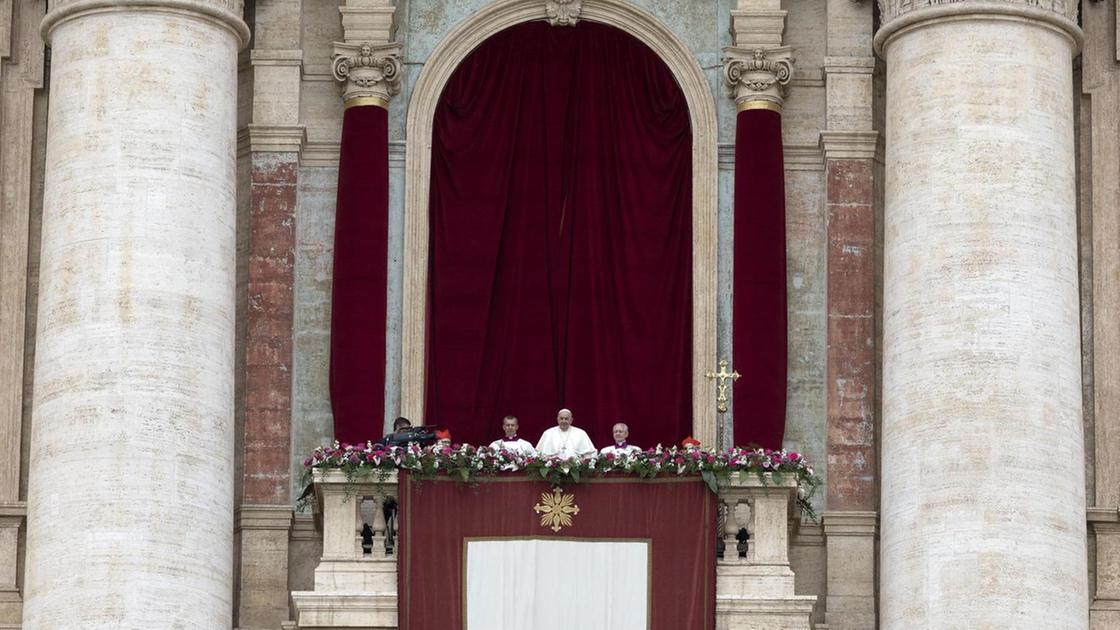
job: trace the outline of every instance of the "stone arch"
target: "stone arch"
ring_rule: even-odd
[[[693,278],[693,357],[692,361],[693,435],[707,445],[715,446],[717,437],[717,420],[709,383],[703,375],[716,364],[717,254],[717,167],[718,137],[716,105],[709,82],[689,49],[669,28],[652,15],[624,0],[583,0],[579,19],[613,26],[639,39],[659,56],[675,77],[688,103],[692,133],[693,200],[692,204]],[[401,414],[411,418],[423,418],[424,405],[429,232],[428,227],[430,168],[434,114],[440,96],[451,75],[467,55],[490,36],[522,22],[548,19],[546,0],[496,0],[456,26],[433,51],[419,75],[408,106],[406,126],[404,272],[402,333]]]

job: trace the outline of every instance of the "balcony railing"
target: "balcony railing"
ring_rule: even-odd
[[[384,503],[398,499],[398,475],[394,472],[368,474],[350,479],[340,470],[316,469],[313,474],[316,524],[323,536],[323,553],[314,575],[314,591],[298,591],[291,594],[296,617],[295,627],[305,629],[351,628],[397,629],[397,552],[409,543],[393,531],[392,523],[385,520]],[[789,475],[776,481],[767,475],[763,480],[752,474],[733,473],[719,488],[723,558],[716,558],[716,630],[810,630],[811,612],[817,597],[796,595],[789,557],[791,527],[796,527],[797,480]],[[749,535],[745,554],[740,557],[740,531],[744,527]],[[369,524],[364,541],[368,551],[363,548],[363,530]]]

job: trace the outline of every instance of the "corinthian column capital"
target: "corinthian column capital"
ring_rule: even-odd
[[[791,55],[791,47],[781,47],[766,49],[750,49],[732,46],[724,48],[724,78],[729,90],[729,96],[735,100],[740,110],[758,106],[780,109],[784,99],[785,86],[789,83],[792,77],[794,60]]]
[[[354,103],[358,99],[370,98],[379,100],[381,105],[387,107],[389,99],[400,91],[400,44],[395,42],[376,44],[369,43],[353,44],[335,42],[332,69],[334,78],[345,83],[343,98],[348,105]]]

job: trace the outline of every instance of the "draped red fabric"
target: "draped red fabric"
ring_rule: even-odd
[[[546,539],[649,539],[652,549],[651,630],[706,630],[714,627],[715,547],[715,496],[699,478],[649,480],[605,479],[564,486],[563,492],[573,495],[580,512],[572,518],[572,525],[555,532],[541,523],[541,516],[532,509],[552,487],[544,482],[501,477],[472,488],[443,478],[416,484],[403,479],[400,485],[402,554],[399,564],[399,624],[401,630],[428,630],[436,628],[463,628],[465,538],[494,537]],[[542,584],[540,588],[562,590],[567,575],[556,575],[554,585]]]
[[[330,391],[336,440],[358,444],[382,435],[384,411],[386,309],[387,297],[388,187],[388,111],[381,106],[369,105],[347,108],[344,113],[335,224],[330,353]]]
[[[628,422],[634,444],[675,443],[691,432],[691,134],[686,101],[669,71],[655,54],[633,37],[607,26],[582,21],[575,28],[556,28],[536,21],[513,27],[488,39],[459,66],[442,95],[434,119],[430,216],[431,242],[426,422],[450,426],[455,440],[483,444],[500,436],[500,417],[512,413],[521,419],[521,433],[532,440],[555,422],[556,409],[567,406],[596,443],[607,444],[613,422]]]
[[[772,449],[781,448],[785,424],[787,367],[787,324],[784,172],[780,113],[765,109],[740,111],[737,120],[735,163],[733,294],[733,355],[736,369],[743,376],[733,385],[734,415],[734,443],[740,445],[753,444]]]

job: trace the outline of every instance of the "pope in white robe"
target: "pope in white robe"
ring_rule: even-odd
[[[518,419],[513,415],[503,418],[503,428],[504,436],[498,440],[494,440],[488,447],[492,450],[499,450],[503,449],[527,457],[536,455],[536,451],[531,443],[518,437],[517,433],[519,426]]]
[[[567,409],[561,409],[557,416],[557,426],[547,429],[542,435],[537,444],[536,449],[541,456],[554,456],[569,458],[595,453],[596,449],[586,432],[572,425],[572,412]]]

